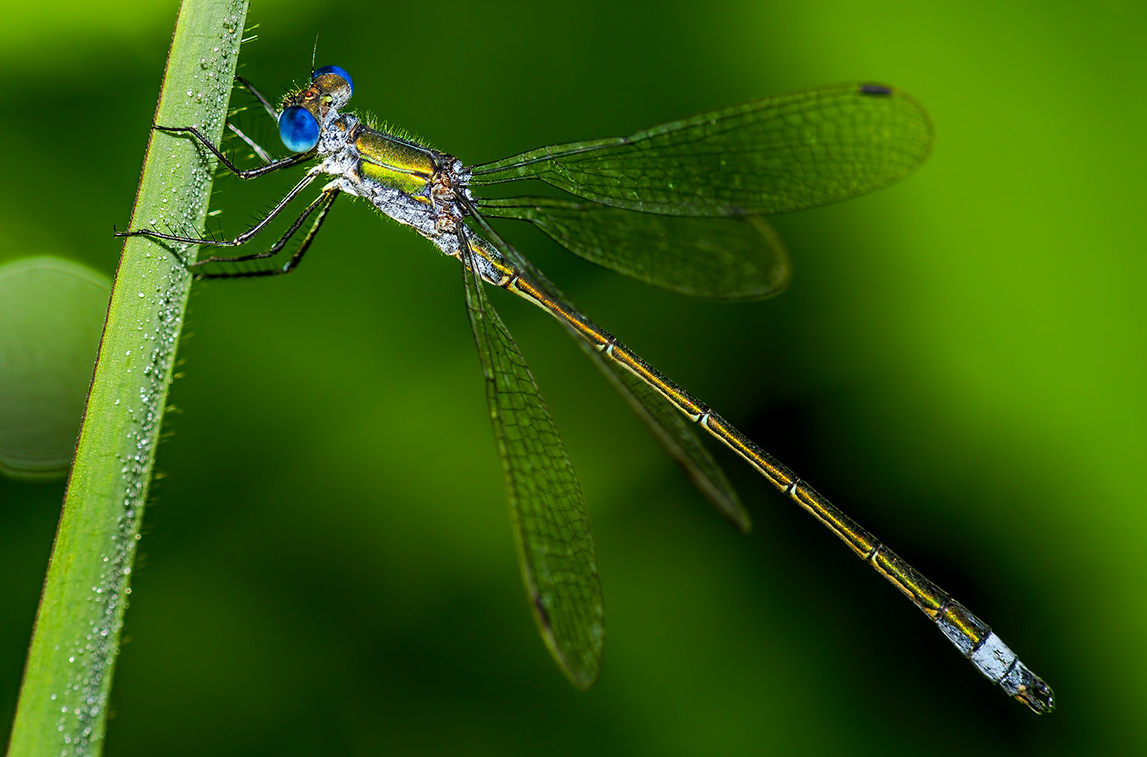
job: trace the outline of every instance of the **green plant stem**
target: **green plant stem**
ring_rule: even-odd
[[[128,238],[122,253],[60,521],[35,626],[9,747],[9,756],[101,753],[112,679],[135,554],[191,278],[171,253],[145,238]],[[247,0],[184,0],[178,17],[155,118],[159,125],[196,125],[216,143],[221,137],[247,10]],[[130,227],[203,229],[215,164],[191,138],[152,131]],[[185,259],[195,250],[180,250]],[[145,124],[123,126],[143,130]]]

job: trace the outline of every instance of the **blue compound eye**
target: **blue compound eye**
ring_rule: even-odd
[[[353,81],[347,72],[339,66],[324,66],[315,70],[313,74],[312,81],[321,75],[332,74],[342,78],[346,83],[349,91],[348,98],[353,95]]]
[[[318,141],[320,130],[319,124],[313,115],[303,107],[293,106],[284,110],[279,119],[279,129],[281,138],[285,146],[294,153],[304,153],[315,147]]]

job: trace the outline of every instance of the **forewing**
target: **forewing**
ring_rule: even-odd
[[[472,168],[472,186],[535,178],[580,197],[607,205],[652,213],[692,216],[768,215],[819,206],[873,191],[906,175],[925,160],[933,141],[932,123],[923,108],[908,94],[882,85],[851,83],[802,91],[715,110],[622,137],[549,146]]]

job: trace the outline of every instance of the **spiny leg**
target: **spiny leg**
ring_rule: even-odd
[[[289,203],[321,173],[316,169],[311,169],[300,182],[285,195],[267,215],[246,231],[240,234],[231,240],[219,240],[184,237],[160,232],[148,229],[142,229],[124,232],[115,232],[115,236],[120,237],[143,236],[183,244],[223,247],[233,247],[242,245],[259,233],[276,217],[280,214]],[[304,217],[314,207],[304,211]]]
[[[267,98],[247,80],[240,76],[236,76],[235,80],[257,99],[272,119],[278,121],[278,114]]]
[[[247,144],[265,164],[272,164],[276,159],[271,157],[268,152],[231,122],[225,124],[229,130]]]
[[[194,137],[216,157],[228,170],[241,179],[255,178],[281,169],[290,167],[314,159],[314,150],[271,161],[266,165],[253,169],[244,170],[239,168],[232,162],[209,140],[195,126],[181,127],[174,127],[158,125],[153,125],[153,129],[169,133],[185,133],[190,134]]]
[[[206,279],[248,278],[281,275],[289,273],[296,269],[318,232],[331,206],[341,191],[337,186],[327,189],[307,207],[282,237],[266,252],[234,257],[212,257],[197,262],[187,267],[194,268],[210,263],[231,263],[270,258],[282,251],[288,241],[317,208],[319,211],[308,231],[297,249],[282,267],[256,271],[209,273],[198,274],[197,278]]]
[[[231,122],[227,122],[227,127],[237,136],[248,145],[265,164],[273,164],[276,159],[271,157],[268,152]],[[256,98],[268,115],[277,123],[278,115],[268,99],[248,81],[242,77],[236,75],[235,80]]]

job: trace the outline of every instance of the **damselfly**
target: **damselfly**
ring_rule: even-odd
[[[866,193],[893,182],[919,166],[931,148],[932,130],[928,115],[910,95],[879,84],[843,84],[747,102],[616,138],[548,146],[495,162],[471,166],[403,136],[374,128],[344,109],[354,91],[351,77],[339,67],[315,69],[307,85],[288,94],[277,109],[246,81],[239,79],[277,122],[283,143],[294,155],[276,160],[235,127],[265,164],[242,171],[194,126],[155,126],[160,131],[193,136],[236,176],[246,179],[318,160],[262,220],[232,240],[197,239],[146,229],[125,232],[183,245],[240,246],[251,240],[322,174],[333,177],[268,251],[229,257],[211,257],[189,265],[251,261],[279,255],[310,218],[311,224],[283,265],[267,270],[204,273],[206,278],[286,274],[296,269],[340,193],[365,198],[388,217],[413,228],[463,265],[467,310],[485,376],[490,413],[507,488],[523,577],[539,629],[555,660],[576,686],[588,687],[598,678],[603,642],[603,607],[595,553],[581,491],[559,436],[521,353],[486,297],[483,282],[515,293],[548,312],[564,325],[710,501],[739,528],[747,531],[749,520],[732,488],[693,430],[699,426],[733,450],[903,592],[984,675],[1039,714],[1054,709],[1053,691],[1015,656],[987,626],[717,414],[568,304],[558,289],[491,227],[488,217],[528,220],[574,253],[613,270],[683,293],[731,300],[759,298],[781,289],[789,273],[783,245],[761,216],[813,207]],[[478,187],[530,179],[540,180],[578,198],[481,199]]]

